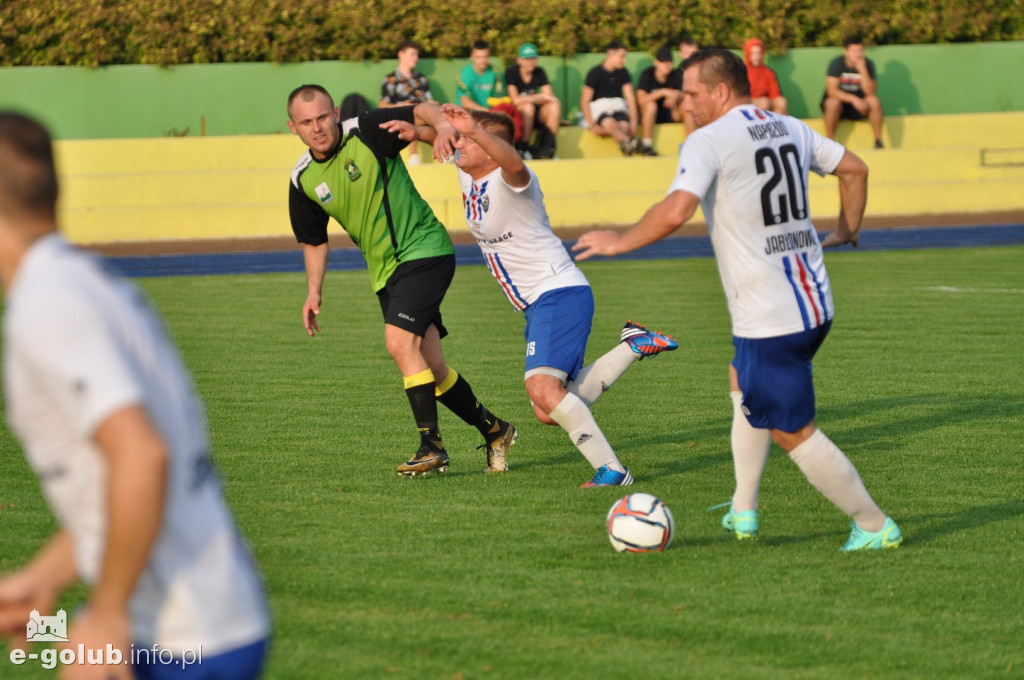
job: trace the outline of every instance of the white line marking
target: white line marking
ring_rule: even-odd
[[[921,290],[937,292],[960,293],[983,293],[987,294],[991,293],[1002,294],[1024,294],[1024,289],[993,289],[971,288],[965,288],[945,286],[935,286],[931,287],[918,287],[917,290]]]

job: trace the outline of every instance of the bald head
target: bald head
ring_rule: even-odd
[[[289,117],[291,117],[293,104],[296,100],[304,102],[311,102],[321,95],[327,98],[330,107],[333,108],[334,104],[331,96],[327,90],[322,86],[315,84],[304,84],[294,89],[289,95],[287,102],[287,108]]]

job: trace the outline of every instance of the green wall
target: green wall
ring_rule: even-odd
[[[289,92],[299,84],[314,82],[326,86],[339,101],[348,92],[359,92],[375,104],[383,75],[395,67],[395,60],[376,62],[313,62],[293,64],[252,63],[184,65],[166,68],[150,66],[70,67],[21,67],[0,69],[0,108],[15,108],[41,117],[60,139],[122,138],[172,136],[263,134],[287,132],[284,102]],[[867,50],[879,73],[879,93],[889,115],[1024,111],[1024,42],[1013,42],[874,47]],[[842,50],[838,47],[792,49],[783,57],[769,57],[768,62],[777,72],[792,114],[804,118],[820,118],[819,103],[828,62]],[[542,57],[540,62],[551,78],[554,90],[563,102],[563,117],[573,119],[586,70],[601,60],[601,54],[581,54],[568,59]],[[453,100],[455,77],[466,61],[422,59],[419,67],[430,79],[434,97],[443,102]],[[627,64],[636,79],[641,69],[651,64],[650,54],[630,53]]]

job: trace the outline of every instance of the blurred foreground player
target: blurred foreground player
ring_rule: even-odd
[[[3,325],[5,411],[8,421],[36,474],[61,527],[28,565],[0,581],[0,633],[22,645],[31,612],[50,616],[60,593],[80,578],[91,587],[87,604],[70,622],[68,649],[103,650],[110,644],[123,655],[120,665],[64,665],[67,678],[255,678],[262,665],[271,626],[260,578],[223,499],[219,479],[211,461],[204,410],[187,371],[158,318],[135,288],[110,274],[99,261],[69,245],[57,231],[56,206],[58,189],[50,136],[38,122],[16,113],[0,113],[0,280],[6,295]],[[162,663],[155,655],[133,659],[131,651],[156,647],[174,653],[177,663]],[[200,653],[202,663],[180,664]]]

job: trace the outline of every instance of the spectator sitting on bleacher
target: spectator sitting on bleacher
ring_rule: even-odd
[[[557,135],[561,120],[561,102],[555,95],[545,70],[537,65],[538,49],[533,43],[524,43],[518,49],[517,64],[507,67],[505,74],[507,92],[522,117],[522,129],[521,140],[516,145],[517,151],[525,158],[551,158],[555,155]],[[535,128],[537,137],[536,144],[530,144]]]
[[[748,79],[750,83],[752,103],[762,109],[785,115],[789,112],[786,98],[782,95],[775,72],[764,63],[765,51],[764,43],[759,38],[750,38],[744,42],[744,55],[747,68]]]
[[[859,36],[852,36],[845,39],[843,54],[833,59],[828,68],[826,80],[826,89],[821,104],[827,138],[834,139],[839,119],[856,120],[869,119],[874,132],[876,149],[883,148],[882,135],[883,109],[877,93],[876,71],[873,61],[865,57],[863,41]]]
[[[637,151],[638,155],[653,156],[657,155],[653,148],[653,130],[655,124],[680,122],[682,118],[682,72],[674,68],[672,50],[666,46],[656,51],[654,64],[641,72],[638,80],[636,92],[641,121],[641,143]]]
[[[522,116],[508,95],[501,77],[491,66],[491,51],[489,43],[483,40],[476,40],[473,45],[470,56],[470,62],[461,70],[456,83],[456,104],[468,110],[494,110],[503,112],[512,117],[515,125],[515,140],[518,144],[522,138]]]
[[[398,46],[397,51],[398,67],[385,77],[382,83],[379,107],[384,108],[403,105],[416,104],[433,99],[426,76],[416,70],[419,58],[419,46],[409,40],[403,40]],[[417,145],[416,143],[410,145],[408,164],[413,165],[420,164]]]
[[[605,58],[600,64],[591,69],[585,79],[580,102],[580,109],[591,132],[600,137],[612,137],[618,144],[623,154],[629,156],[636,152],[640,141],[636,137],[638,116],[636,99],[631,77],[625,66],[627,50],[621,42],[613,41],[607,45]]]

